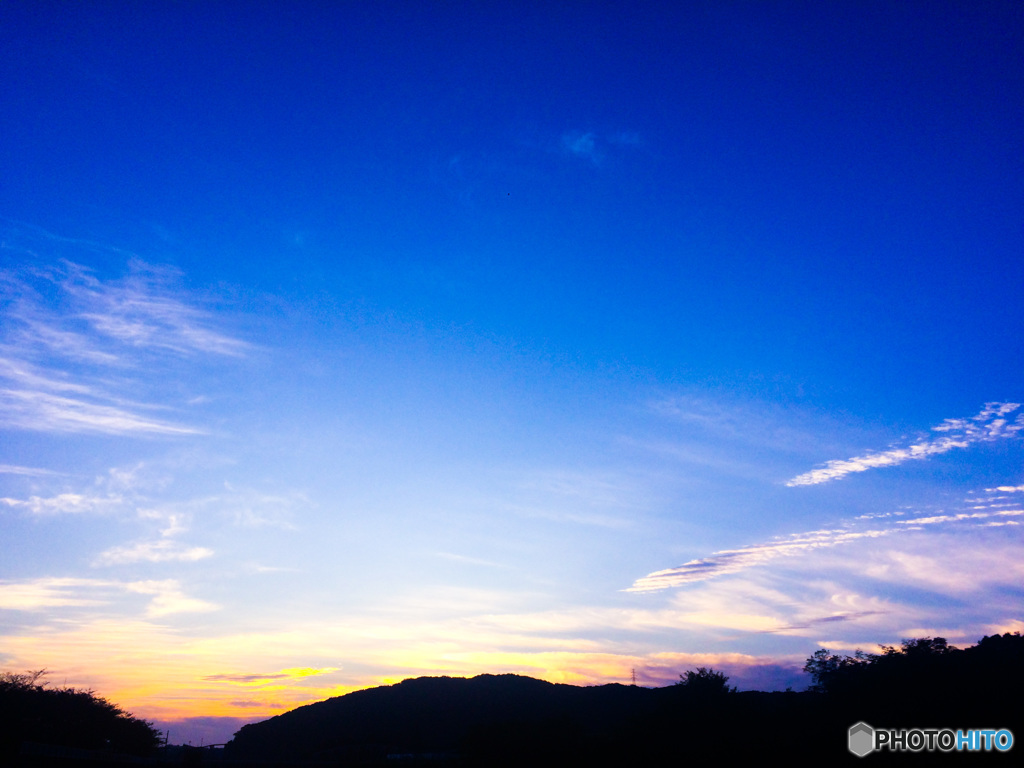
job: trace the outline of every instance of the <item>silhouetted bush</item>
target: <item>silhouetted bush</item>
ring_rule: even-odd
[[[676,685],[681,686],[691,695],[704,698],[720,696],[736,692],[736,688],[728,686],[729,677],[723,673],[716,671],[711,668],[700,667],[696,671],[689,670],[682,675]]]

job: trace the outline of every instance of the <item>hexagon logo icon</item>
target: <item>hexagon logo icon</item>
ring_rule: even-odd
[[[874,747],[874,729],[869,725],[863,722],[859,722],[849,728],[848,735],[848,745],[849,751],[859,757],[863,757],[873,751]]]

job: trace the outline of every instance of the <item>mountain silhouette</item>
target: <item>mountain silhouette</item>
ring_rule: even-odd
[[[620,721],[652,713],[657,706],[653,690],[616,684],[588,688],[547,682],[523,676],[483,674],[472,678],[428,677],[409,679],[395,685],[367,689],[308,705],[259,723],[244,726],[228,746],[228,755],[243,759],[330,758],[410,755],[481,754],[496,751],[506,755],[555,754],[583,749],[615,732]]]
[[[540,766],[549,765],[632,766],[708,764],[722,760],[763,761],[769,754],[781,755],[789,765],[856,764],[858,760],[847,748],[847,730],[860,720],[884,728],[1008,728],[1022,738],[1020,694],[1024,687],[1024,638],[1017,633],[985,637],[976,645],[960,651],[941,638],[921,638],[875,653],[840,658],[823,649],[809,659],[806,669],[817,683],[811,690],[796,692],[735,692],[722,674],[706,669],[681,675],[680,684],[655,689],[615,684],[587,687],[557,684],[512,674],[484,674],[471,678],[423,677],[330,698],[242,728],[226,747],[225,758],[255,764],[283,766],[307,762],[340,765],[391,765],[404,762],[468,766]],[[961,764],[984,755],[921,752],[872,754],[874,764],[901,761]]]

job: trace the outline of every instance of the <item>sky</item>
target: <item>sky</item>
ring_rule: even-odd
[[[804,661],[821,646],[840,653],[934,635],[965,647],[987,634],[1024,630],[1024,6],[1015,2],[371,3],[7,2],[0,9],[0,670],[48,669],[50,683],[87,687],[170,732],[171,743],[223,742],[242,724],[349,691],[418,676],[514,672],[563,683],[667,685],[697,665],[724,670],[741,689],[805,688]]]

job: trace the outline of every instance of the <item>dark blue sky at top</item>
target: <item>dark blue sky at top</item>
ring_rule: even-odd
[[[73,237],[107,242],[180,267],[192,282],[240,285],[307,305],[312,330],[356,323],[466,333],[587,369],[623,370],[659,385],[711,384],[768,389],[821,404],[928,423],[952,413],[971,413],[981,401],[1019,397],[1024,278],[1024,11],[1019,3],[705,3],[701,4],[499,3],[14,3],[0,7],[0,216]]]

